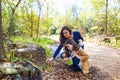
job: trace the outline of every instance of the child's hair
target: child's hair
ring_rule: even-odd
[[[66,46],[66,44],[72,44],[73,46],[73,50],[75,51],[79,50],[80,46],[72,39],[68,39],[65,43],[64,48],[65,46],[65,50],[69,51]]]

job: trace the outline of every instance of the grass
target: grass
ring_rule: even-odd
[[[18,42],[25,44],[29,43],[32,44],[36,44],[43,47],[44,49],[45,47],[46,52],[46,56],[47,58],[51,56],[52,56],[52,51],[46,46],[48,45],[56,43],[54,42],[56,41],[46,38],[31,38],[27,37],[29,38],[25,37],[21,37],[17,36],[18,37],[12,37],[12,39],[11,40],[15,43],[20,43]],[[40,66],[38,67],[42,70],[47,71],[52,71],[52,67],[51,67],[47,64],[45,63]],[[12,63],[13,62],[17,60],[18,59],[14,57],[14,53],[8,52],[7,54],[9,57]],[[21,61],[21,58],[20,59]]]
[[[120,42],[120,41],[119,39],[117,45],[116,43],[116,39],[115,38],[111,38],[110,41],[112,42],[109,43],[101,42],[102,45],[107,46],[113,47],[116,48],[120,48],[120,44],[119,46]]]
[[[46,38],[28,38],[18,37],[14,37],[12,38],[13,42],[18,42],[27,43],[31,43],[38,44],[42,46],[44,46],[48,44],[53,44],[55,42],[53,40]]]
[[[94,38],[86,37],[86,39],[85,37],[86,41],[96,43],[98,43],[104,46],[107,46],[115,48],[120,48],[120,44],[119,46],[120,42],[120,41],[119,39],[117,45],[116,43],[116,39],[114,38],[110,38],[111,43],[110,41],[110,43],[106,43],[103,41],[101,41],[100,43],[99,38]]]
[[[47,58],[48,57],[52,55],[52,51],[48,48],[47,49],[47,45],[54,44],[56,42],[52,40],[47,38],[28,38],[18,37],[14,37],[12,38],[13,42],[18,43],[18,42],[27,43],[37,44],[43,47],[44,48],[45,48],[47,54]]]
[[[45,63],[43,64],[40,66],[39,65],[39,69],[45,72],[51,72],[53,69],[51,66]]]

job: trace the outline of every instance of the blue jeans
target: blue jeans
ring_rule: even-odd
[[[81,71],[82,73],[82,69],[81,69],[79,65],[78,67],[78,65],[80,61],[80,59],[75,56],[75,57],[72,58],[73,63],[72,68],[73,71],[77,72]],[[64,51],[60,54],[60,58],[64,59],[63,58],[63,56],[61,55],[65,54],[65,51]],[[71,56],[66,56],[69,57]]]

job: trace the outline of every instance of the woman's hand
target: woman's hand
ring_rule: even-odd
[[[48,63],[54,60],[54,58],[52,57],[50,58],[49,58],[45,61]]]

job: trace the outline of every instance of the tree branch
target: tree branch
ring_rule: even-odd
[[[21,0],[19,0],[15,6],[14,6],[13,10],[15,10],[18,6],[20,4]]]
[[[8,0],[6,0],[9,5],[12,11],[12,9],[13,9],[11,5]]]
[[[16,8],[17,8],[21,1],[22,0],[19,0],[15,6],[13,8],[12,6],[8,0],[6,0],[10,7],[13,12],[14,12]]]

